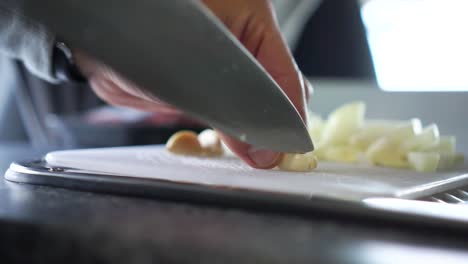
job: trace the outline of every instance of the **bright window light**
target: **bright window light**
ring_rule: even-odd
[[[367,28],[369,42],[379,84],[382,89],[392,91],[468,91],[468,0],[370,0],[363,6],[362,13],[363,21]]]

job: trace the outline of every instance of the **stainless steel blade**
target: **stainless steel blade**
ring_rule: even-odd
[[[109,65],[121,74],[145,89],[148,95],[159,98],[181,109],[189,114],[230,135],[260,148],[291,152],[305,152],[313,150],[313,146],[304,123],[288,98],[266,72],[215,17],[197,1],[183,0],[160,1],[150,0],[129,1],[125,0],[23,0],[19,6],[26,16],[42,22],[71,45],[82,49]]]

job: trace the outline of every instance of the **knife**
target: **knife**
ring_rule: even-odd
[[[284,93],[270,76],[217,18],[198,1],[192,0],[168,0],[164,1],[146,0],[131,1],[125,0],[16,0],[11,2],[25,17],[44,24],[70,45],[83,50],[110,66],[115,70],[141,87],[150,98],[158,98],[182,110],[188,114],[218,129],[227,134],[257,147],[278,151],[303,153],[314,149],[305,125],[298,112]]]

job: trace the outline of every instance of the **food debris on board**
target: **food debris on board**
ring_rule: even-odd
[[[362,102],[352,102],[335,109],[325,120],[315,113],[309,112],[309,119],[308,130],[316,148],[313,152],[303,154],[291,153],[285,153],[277,168],[287,171],[306,172],[317,168],[317,160],[347,163],[368,163],[378,166],[406,169],[411,169],[421,172],[431,172],[453,168],[456,164],[463,163],[464,155],[456,152],[456,138],[452,136],[441,136],[437,125],[433,123],[423,128],[421,120],[415,118],[408,120],[365,120],[365,113],[366,105]],[[199,134],[189,131],[181,131],[173,135],[168,141],[166,145],[167,150],[176,154],[202,156],[215,156],[230,155],[230,151],[221,141],[216,131],[208,129]]]
[[[166,144],[166,149],[175,154],[193,156],[209,156],[213,157],[218,156],[229,155],[230,153],[229,149],[222,143],[218,134],[215,130],[207,129],[197,135],[195,132],[189,131],[180,131],[171,136],[171,137]],[[317,160],[313,152],[304,154],[288,153],[283,155],[278,166],[279,169],[287,171],[306,172],[315,169],[317,166]]]

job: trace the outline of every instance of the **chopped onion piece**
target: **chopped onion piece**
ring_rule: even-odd
[[[433,152],[409,152],[407,158],[408,156],[408,161],[413,169],[414,169],[419,172],[432,172],[436,171],[439,165],[440,159],[441,161],[441,156],[439,153]]]
[[[310,112],[309,111],[308,127],[308,131],[311,138],[314,143],[314,144],[318,144],[319,141],[324,128],[325,124],[324,120],[318,115],[314,113]]]
[[[423,148],[423,151],[431,152],[448,153],[455,154],[456,152],[456,138],[453,136],[441,136],[438,142],[436,142],[432,145],[425,148]]]
[[[376,165],[399,168],[408,168],[409,164],[404,156],[398,153],[398,144],[388,138],[383,137],[378,140],[371,145],[368,149],[365,154],[367,160],[371,163]]]
[[[353,163],[358,162],[360,158],[362,152],[358,149],[350,146],[330,146],[332,147],[327,147],[322,150],[319,151],[320,154],[318,156],[319,159],[338,162]]]
[[[337,109],[330,114],[326,124],[321,135],[320,145],[345,145],[348,141],[350,136],[358,130],[362,125],[364,121],[365,105],[363,102],[354,102],[342,106]]]
[[[407,153],[413,151],[420,151],[424,149],[439,143],[440,136],[439,134],[439,130],[436,124],[432,124],[427,127],[420,133],[413,136],[409,138],[403,142],[400,148],[400,153]]]

